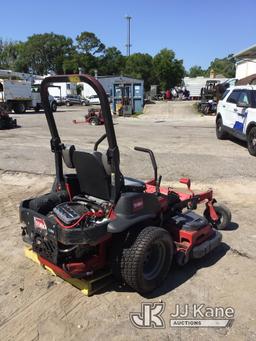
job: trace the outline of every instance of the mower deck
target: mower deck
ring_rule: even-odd
[[[99,291],[108,285],[112,282],[112,278],[110,270],[105,270],[99,271],[94,275],[87,279],[81,279],[72,277],[66,272],[64,270],[48,261],[34,252],[30,246],[26,246],[24,249],[25,256],[29,259],[36,263],[40,265],[45,269],[49,271],[52,275],[57,276],[61,278],[68,283],[80,290],[85,296],[90,296]]]

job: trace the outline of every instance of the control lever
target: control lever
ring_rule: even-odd
[[[160,188],[162,177],[161,175],[160,175],[157,181],[156,186],[156,191],[158,195],[160,192]]]
[[[159,193],[162,176],[158,176],[160,177],[158,178],[157,166],[154,154],[152,150],[145,148],[136,146],[135,148],[134,146],[134,150],[146,153],[148,153],[150,156],[151,161],[154,172],[154,177],[156,189],[157,194]]]
[[[105,134],[102,135],[96,142],[94,146],[94,151],[97,151],[99,145],[107,136],[106,132]]]

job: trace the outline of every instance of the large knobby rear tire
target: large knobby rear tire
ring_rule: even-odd
[[[138,292],[142,294],[145,294],[150,292],[162,284],[169,272],[173,257],[173,242],[171,236],[165,229],[157,227],[145,227],[138,235],[130,247],[123,249],[121,260],[121,274],[125,283]]]
[[[249,153],[253,156],[256,156],[256,127],[254,127],[250,129],[248,134],[247,137],[247,144]]]
[[[223,118],[219,117],[216,122],[216,135],[218,139],[223,140],[227,138],[227,133],[224,131],[222,119]]]

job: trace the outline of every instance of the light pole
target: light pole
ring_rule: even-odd
[[[127,51],[127,56],[130,56],[130,49],[131,45],[130,40],[130,22],[132,18],[131,16],[127,15],[126,14],[125,18],[127,21],[127,41],[126,45]]]

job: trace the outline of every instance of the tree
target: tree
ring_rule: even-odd
[[[188,75],[190,77],[205,76],[206,76],[207,72],[207,70],[203,70],[201,67],[201,66],[194,65],[196,66],[192,66],[189,70]]]
[[[135,53],[128,57],[127,56],[125,67],[125,75],[135,78],[143,79],[144,81],[144,85],[146,90],[148,90],[153,79],[153,59],[149,54],[145,53]]]
[[[82,52],[86,54],[91,54],[93,55],[102,53],[105,49],[105,46],[95,34],[91,32],[82,32],[81,34],[76,37],[77,45],[79,52]]]
[[[85,73],[94,74],[94,70],[98,68],[98,62],[97,57],[93,56],[95,55],[87,54],[80,54],[80,65]]]
[[[53,71],[57,73],[63,73],[63,65],[64,61],[69,57],[74,50],[72,40],[71,38],[68,38],[63,35],[59,35],[52,33],[47,33],[43,34],[35,34],[28,38],[26,42],[22,44],[17,62],[17,66],[19,69],[23,68],[23,69],[18,71],[29,71],[24,69],[24,68],[29,67],[32,71],[34,73],[43,75],[48,73],[49,71]]]
[[[181,83],[181,81],[185,74],[185,70],[183,65],[183,61],[176,59],[174,51],[167,49],[162,49],[153,59],[154,74],[158,83],[163,90],[173,87]]]
[[[79,73],[79,68],[81,65],[81,57],[79,53],[75,50],[69,54],[69,55],[64,58],[63,63],[63,70],[65,74]]]
[[[98,60],[98,68],[99,74],[104,75],[116,75],[120,74],[124,71],[125,65],[125,58],[121,53],[116,47],[111,47],[106,49],[104,55],[99,57]]]
[[[98,58],[95,56],[101,54],[105,51],[105,46],[95,34],[91,32],[82,32],[81,34],[76,37],[77,45],[77,52],[78,52],[80,56],[79,61],[80,65],[79,66],[83,68],[85,73],[90,73],[92,74],[95,69],[98,69]]]
[[[15,69],[15,65],[19,54],[19,47],[21,43],[19,42],[7,41],[3,41],[1,38],[0,40],[0,68],[7,69]]]
[[[136,78],[145,80],[144,81],[144,85],[146,90],[148,90],[153,79],[153,61],[152,56],[148,55],[150,54],[135,53],[127,57],[125,67],[125,75]]]
[[[214,70],[216,74],[221,74],[225,77],[230,78],[234,78],[235,76],[235,68],[236,70],[235,64],[235,60],[232,54],[222,59],[216,58],[211,62],[208,71],[209,71],[209,73],[212,68]]]

